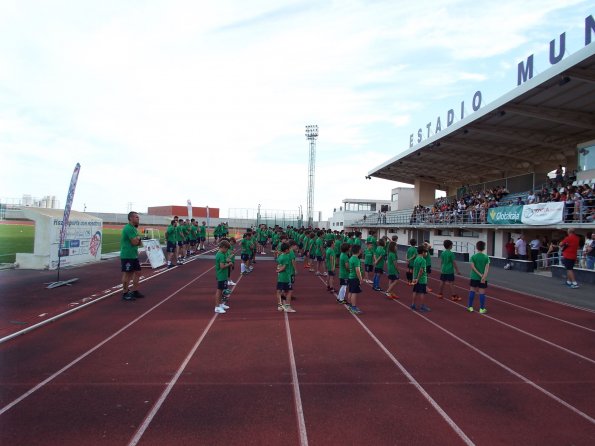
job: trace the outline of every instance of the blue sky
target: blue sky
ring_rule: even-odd
[[[306,124],[319,124],[320,132],[317,148],[315,211],[327,219],[344,198],[390,199],[390,189],[398,184],[376,179],[363,179],[369,170],[409,148],[409,135],[439,116],[444,123],[447,110],[465,101],[468,114],[474,92],[481,89],[484,106],[516,87],[517,64],[535,53],[535,74],[548,70],[548,43],[566,31],[568,56],[584,46],[584,17],[594,13],[591,2],[566,0],[485,1],[481,0],[405,1],[238,1],[63,1],[0,0],[0,108],[1,198],[56,195],[63,205],[74,164],[82,163],[74,209],[107,212],[126,212],[129,201],[142,213],[151,205],[183,204],[190,198],[194,205],[219,207],[225,217],[232,208],[296,209],[307,204],[308,144],[303,132]]]

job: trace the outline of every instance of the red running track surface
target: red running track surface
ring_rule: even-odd
[[[400,282],[396,290],[402,299],[393,302],[365,285],[357,303],[365,313],[354,317],[328,293],[321,279],[300,268],[296,283],[296,314],[279,313],[276,308],[274,262],[260,260],[251,274],[240,279],[235,287],[227,314],[214,316],[214,260],[198,258],[181,267],[156,275],[141,285],[147,297],[133,302],[121,302],[119,292],[32,332],[1,343],[0,445],[111,445],[130,444],[153,445],[359,445],[418,444],[422,445],[495,444],[583,445],[595,444],[595,314],[490,286],[488,293],[488,316],[467,313],[462,305],[427,295],[433,312],[423,315],[409,309],[411,288]],[[111,260],[89,274],[77,271],[82,279],[72,287],[63,289],[64,301],[116,286],[119,262]],[[29,302],[23,314],[34,314],[35,305]],[[12,306],[13,316],[19,316],[18,306]]]

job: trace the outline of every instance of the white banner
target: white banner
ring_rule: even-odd
[[[142,240],[142,244],[145,249],[146,254],[149,262],[152,268],[157,268],[165,264],[166,260],[163,251],[160,246],[158,240],[154,239],[150,239],[146,240]]]
[[[523,206],[521,220],[523,224],[532,225],[546,225],[562,223],[563,222],[564,202],[549,202],[547,203],[542,203],[526,205]]]
[[[50,263],[49,268],[53,270],[57,268],[60,261],[61,268],[94,261],[99,261],[101,257],[102,233],[102,221],[98,219],[92,219],[78,218],[69,219],[68,224],[64,225],[63,221],[59,218],[51,218],[49,221],[49,242],[52,247],[49,252],[50,254]],[[63,235],[63,228],[67,229]]]
[[[62,221],[63,222],[62,227],[60,232],[59,245],[59,249],[62,249],[65,239],[72,205],[75,191],[80,170],[80,165],[81,164],[77,163],[74,170],[69,187],[67,198]]]

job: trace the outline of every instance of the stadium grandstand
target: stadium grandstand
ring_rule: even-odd
[[[436,247],[441,247],[444,239],[451,239],[455,244],[454,250],[461,254],[473,254],[476,241],[483,240],[487,245],[487,253],[495,259],[506,257],[505,246],[509,239],[524,235],[528,239],[540,237],[546,245],[552,240],[558,239],[572,226],[582,238],[594,230],[595,137],[595,44],[586,46],[497,100],[369,171],[368,176],[414,185],[414,208],[369,215],[349,225],[364,232],[375,231],[378,235],[398,234],[401,249],[409,239],[428,240]],[[547,212],[551,213],[550,220],[534,218]],[[436,198],[437,190],[446,191],[446,197]]]

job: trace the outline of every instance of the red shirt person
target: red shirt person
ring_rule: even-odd
[[[567,275],[566,285],[572,288],[577,288],[579,287],[576,281],[573,269],[577,258],[577,254],[579,247],[579,239],[575,232],[574,228],[568,228],[568,235],[561,241],[560,246],[562,250],[562,263],[566,269]]]

